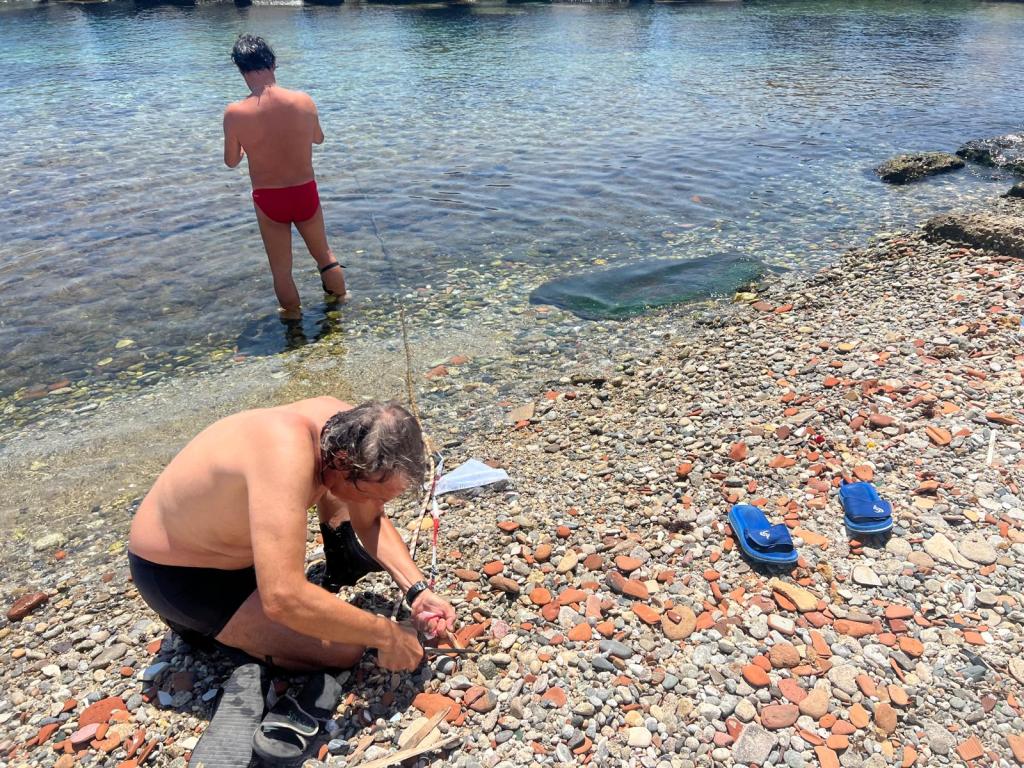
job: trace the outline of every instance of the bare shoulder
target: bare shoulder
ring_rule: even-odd
[[[297,90],[286,90],[288,97],[292,102],[292,103],[301,108],[315,110],[315,103],[311,96],[305,92]]]
[[[298,401],[282,406],[278,410],[286,411],[311,420],[318,428],[332,416],[340,411],[349,410],[354,406],[337,398],[329,396],[319,396]]]
[[[291,441],[291,439],[304,437],[308,431],[307,420],[300,414],[285,408],[269,408],[253,411],[251,423],[254,432],[271,435],[278,439]]]
[[[229,440],[234,442],[240,464],[246,474],[253,471],[263,473],[269,468],[276,473],[282,470],[301,472],[304,466],[312,467],[315,462],[314,429],[309,420],[301,414],[278,408],[268,408],[249,411],[242,414]]]
[[[230,103],[225,107],[224,114],[224,118],[225,122],[238,119],[248,113],[249,109],[247,104],[247,100],[242,100]]]

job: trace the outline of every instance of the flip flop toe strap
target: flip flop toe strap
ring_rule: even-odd
[[[752,548],[766,552],[781,552],[793,550],[793,541],[788,529],[784,524],[777,524],[765,529],[749,529],[745,531],[745,539]]]
[[[289,729],[304,737],[311,737],[319,731],[319,724],[317,719],[308,712],[291,696],[283,696],[273,707],[264,718],[261,724],[261,728],[282,728]]]

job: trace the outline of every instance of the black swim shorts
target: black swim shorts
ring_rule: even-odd
[[[185,637],[215,638],[247,598],[255,591],[257,586],[255,570],[252,566],[238,570],[174,566],[153,563],[128,551],[128,558],[132,578],[142,598],[164,621],[174,631]]]

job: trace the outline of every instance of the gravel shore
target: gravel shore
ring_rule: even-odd
[[[1024,260],[909,233],[885,237],[812,275],[775,279],[753,299],[695,314],[683,308],[572,331],[573,361],[560,367],[561,343],[543,334],[514,342],[532,352],[524,366],[547,383],[498,403],[506,422],[474,430],[491,376],[472,355],[430,367],[421,399],[426,424],[453,467],[470,457],[488,460],[509,470],[509,486],[444,496],[438,589],[452,598],[463,622],[458,638],[483,652],[466,660],[436,659],[413,676],[383,674],[369,657],[343,677],[347,695],[308,765],[347,765],[345,755],[372,734],[364,761],[388,754],[419,718],[451,706],[443,731],[463,738],[459,746],[419,764],[493,768],[527,764],[629,766],[880,766],[1024,764],[1024,513],[1021,442],[1024,437]],[[188,647],[154,619],[129,582],[123,545],[133,506],[73,533],[37,529],[4,568],[5,609],[21,604],[0,623],[0,757],[13,766],[183,766],[211,714],[213,697],[231,668],[230,660]],[[771,572],[749,565],[736,549],[725,519],[730,505],[742,499],[791,527],[802,556],[796,569]],[[836,491],[843,478],[872,480],[894,507],[895,529],[889,538],[856,540],[846,535]],[[361,604],[387,611],[396,593],[377,575],[354,593]],[[1009,199],[993,205],[1000,215],[1024,216],[1024,201]],[[407,532],[417,525],[411,500],[394,515]],[[311,518],[309,563],[322,557]]]

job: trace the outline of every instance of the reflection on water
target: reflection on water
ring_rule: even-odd
[[[867,3],[801,2],[613,7],[575,5],[441,8],[198,5],[190,8],[133,4],[49,4],[0,11],[0,47],[4,52],[0,216],[0,348],[5,350],[0,393],[69,380],[94,386],[113,385],[126,372],[163,371],[212,348],[274,350],[291,338],[272,323],[273,293],[244,173],[222,167],[220,119],[224,105],[245,91],[226,54],[237,32],[258,31],[278,47],[281,82],[306,89],[317,99],[328,140],[315,156],[329,234],[353,289],[367,298],[426,286],[463,266],[482,268],[495,260],[528,262],[559,278],[566,256],[618,266],[650,259],[689,259],[729,252],[792,268],[821,263],[876,230],[912,224],[927,212],[1001,192],[1007,183],[976,167],[899,190],[878,184],[870,167],[899,151],[952,149],[968,138],[1003,133],[1019,124],[1024,98],[1016,84],[1024,49],[1024,5],[881,0]],[[312,260],[296,247],[296,280],[311,307],[320,290]],[[375,215],[395,262],[385,259],[373,234],[369,214]],[[303,325],[304,337],[315,340],[321,330]],[[343,308],[342,318],[362,312],[359,304]]]
[[[247,356],[259,356],[276,354],[284,351],[297,349],[340,331],[342,327],[341,314],[336,308],[328,308],[327,311],[317,311],[305,310],[300,319],[287,319],[275,314],[253,320],[243,328],[235,343],[238,353]]]

